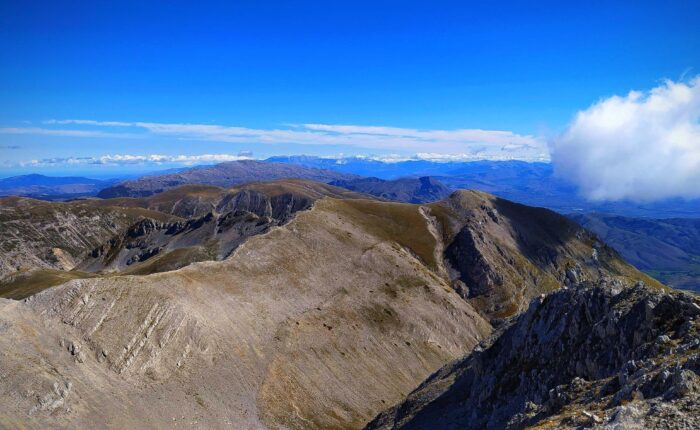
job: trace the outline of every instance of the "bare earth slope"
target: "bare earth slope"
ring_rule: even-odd
[[[444,363],[468,351],[491,330],[487,322],[408,249],[367,230],[375,219],[358,219],[351,202],[324,199],[285,226],[247,241],[225,262],[198,263],[178,271],[141,277],[117,277],[74,281],[36,295],[28,302],[3,302],[1,368],[10,370],[4,373],[1,411],[7,423],[15,417],[30,427],[103,425],[112,427],[190,425],[219,428],[233,422],[239,429],[281,425],[293,428],[359,428],[385,406],[396,402],[421,380]],[[417,235],[431,235],[424,224]]]

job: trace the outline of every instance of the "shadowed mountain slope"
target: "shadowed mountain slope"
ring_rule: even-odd
[[[600,241],[597,237],[570,220],[550,210],[530,207],[504,200],[482,192],[460,190],[439,204],[454,214],[459,223],[452,223],[452,234],[446,238],[444,256],[454,289],[495,322],[524,311],[531,299],[541,294],[550,292],[562,286],[586,280],[597,280],[604,276],[620,276],[644,281],[659,286],[658,282],[640,273],[623,261],[619,254]]]
[[[595,233],[603,240],[622,254],[626,260],[670,286],[677,288],[700,291],[700,219],[651,219],[633,218],[602,214],[577,214],[570,217]]]
[[[146,176],[135,180],[125,181],[103,190],[98,193],[98,197],[103,198],[126,197],[146,197],[182,185],[211,185],[221,187],[231,187],[249,182],[267,181],[279,179],[304,179],[327,183],[336,180],[353,179],[353,175],[318,169],[279,163],[264,162],[249,160],[242,160],[222,163],[207,167],[198,167],[183,171],[164,175]]]

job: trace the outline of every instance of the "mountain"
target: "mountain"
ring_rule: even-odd
[[[249,182],[255,182],[279,179],[305,179],[328,183],[335,180],[343,180],[352,179],[356,176],[331,171],[277,163],[248,160],[221,163],[213,166],[192,168],[184,171],[162,175],[147,176],[134,180],[124,181],[101,191],[96,195],[101,198],[128,197],[145,197],[182,185],[210,185],[222,187],[230,187]]]
[[[527,162],[514,160],[496,161],[485,160],[473,161],[436,161],[422,160],[384,161],[362,157],[324,158],[305,156],[288,156],[286,157],[271,157],[269,161],[331,170],[344,173],[377,177],[381,179],[390,180],[405,177],[431,176],[453,190],[462,189],[475,189],[493,194],[506,199],[533,206],[544,207],[564,214],[598,212],[634,217],[663,218],[700,218],[700,199],[669,199],[657,202],[643,203],[630,201],[602,202],[589,201],[579,194],[577,187],[556,174],[552,164],[544,162]]]
[[[390,200],[412,203],[426,203],[442,199],[446,197],[451,193],[450,189],[440,182],[429,177],[421,177],[419,178],[402,178],[394,180],[384,180],[377,178],[362,178],[350,180],[333,181],[331,184],[336,186]]]
[[[95,205],[88,201],[60,202],[49,202],[20,197],[0,198],[0,226],[3,233],[0,239],[0,277],[10,273],[35,268],[70,270],[74,268],[80,254],[100,244],[106,239],[127,228],[140,219],[149,218],[164,221],[172,218],[164,213],[140,208],[131,208]]]
[[[298,211],[309,209],[317,199],[325,197],[344,198],[360,198],[364,196],[325,184],[298,180],[282,180],[266,183],[249,183],[239,188],[229,189],[207,186],[186,186],[172,189],[148,198],[137,199],[128,203],[154,209],[187,218],[162,221],[146,218],[141,220],[101,245],[89,251],[75,268],[85,272],[110,271],[127,271],[132,274],[145,274],[177,269],[196,261],[225,259],[249,237],[269,231],[272,227],[281,225],[292,219]],[[114,199],[113,205],[121,202]]]
[[[210,186],[182,186],[150,197],[83,200],[64,203],[18,198],[0,199],[0,227],[8,233],[0,238],[0,247],[3,251],[0,261],[0,297],[21,298],[69,279],[93,276],[92,272],[113,271],[144,274],[176,269],[196,261],[225,258],[248,237],[268,231],[271,227],[287,222],[297,211],[307,209],[319,198],[330,196],[337,198],[364,197],[358,194],[324,184],[297,180],[266,183],[252,183],[236,189],[226,189]]]
[[[36,174],[31,174],[0,179],[0,196],[22,196],[52,200],[64,199],[95,195],[100,190],[114,183],[114,181],[108,181],[92,179],[81,177],[53,177]]]
[[[250,236],[222,261],[199,261],[175,270],[149,274],[121,272],[91,274],[39,292],[22,301],[0,300],[0,366],[3,370],[0,411],[4,427],[190,427],[283,428],[298,429],[361,428],[385,408],[402,401],[421,382],[444,365],[469,353],[476,345],[508,327],[510,319],[526,311],[532,299],[581,282],[596,282],[610,276],[622,285],[650,279],[620,259],[619,255],[572,221],[550,211],[516,204],[481,192],[459,190],[442,201],[420,205],[374,200],[340,190],[340,196],[322,196],[262,234]],[[164,216],[189,213],[200,217],[208,204],[220,205],[218,194],[205,186],[183,192],[179,188],[144,199],[90,200],[100,211],[115,204],[160,207]],[[301,181],[288,187],[325,187]],[[260,184],[278,190],[280,183]]]
[[[428,379],[404,401],[382,413],[368,425],[366,429],[578,429],[582,428],[627,429],[696,428],[700,427],[700,343],[697,338],[700,327],[700,307],[697,297],[677,292],[672,293],[640,284],[631,289],[604,281],[560,290],[546,297],[535,299],[526,312],[493,341],[477,348],[473,353],[445,367]]]
[[[677,288],[700,291],[700,219],[642,219],[595,213],[597,214],[581,214],[571,215],[573,219],[596,234],[622,254],[626,260],[668,285]]]

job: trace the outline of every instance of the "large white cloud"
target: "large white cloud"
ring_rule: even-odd
[[[578,113],[573,121],[561,135],[550,142],[550,156],[558,173],[576,183],[587,197],[594,200],[614,200],[627,199],[639,201],[648,201],[674,197],[700,198],[700,76],[686,82],[667,81],[648,92],[634,91],[623,97],[615,96],[605,99]]]

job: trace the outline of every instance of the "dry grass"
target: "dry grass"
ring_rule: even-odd
[[[348,217],[352,222],[362,226],[369,232],[379,238],[397,243],[410,250],[427,265],[435,269],[438,263],[435,259],[435,248],[437,244],[435,239],[428,229],[425,218],[420,214],[418,205],[384,202],[360,199],[354,200],[331,200],[323,201],[334,206],[338,213]]]
[[[174,250],[155,257],[142,264],[130,269],[123,271],[122,274],[127,275],[144,275],[175,270],[196,262],[212,260],[216,257],[214,252],[203,247],[189,247]]]
[[[13,276],[0,283],[0,297],[10,299],[21,300],[44,290],[64,283],[74,279],[80,279],[94,277],[96,276],[89,273],[73,271],[68,272],[59,270],[43,269],[21,273]]]

